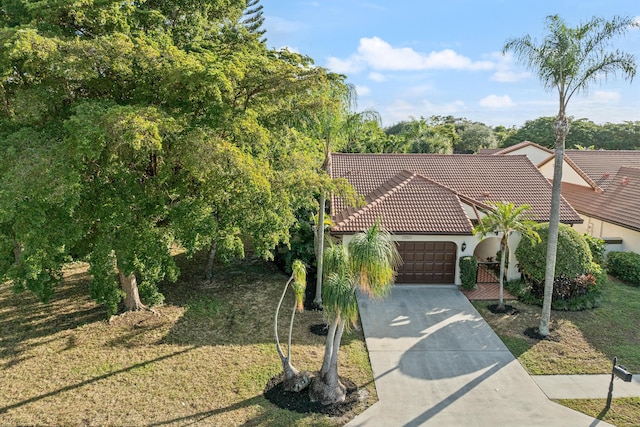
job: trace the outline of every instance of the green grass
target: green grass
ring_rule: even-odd
[[[526,370],[533,375],[568,374],[611,374],[612,358],[618,356],[618,363],[625,365],[633,374],[640,375],[640,288],[630,286],[612,278],[603,289],[603,300],[601,306],[595,309],[578,312],[552,311],[552,318],[550,339],[539,341],[527,337],[523,332],[528,328],[538,328],[541,308],[516,302],[508,302],[520,311],[514,316],[492,314],[486,306],[495,302],[473,302],[475,306]],[[621,427],[638,427],[640,418],[640,398],[627,399],[614,398],[611,410],[604,413],[605,399],[593,399],[563,400],[559,402],[564,405]]]
[[[32,425],[63,426],[87,425],[104,426],[225,425],[269,426],[274,425],[337,426],[375,402],[376,394],[362,333],[355,330],[344,336],[340,360],[340,374],[365,389],[370,397],[356,411],[339,420],[319,415],[294,413],[275,407],[262,396],[266,382],[282,370],[273,342],[273,313],[287,278],[268,263],[248,262],[220,268],[213,283],[201,280],[203,259],[188,261],[178,257],[184,274],[178,283],[160,286],[167,299],[154,312],[127,313],[107,321],[106,311],[88,299],[86,266],[76,264],[65,272],[65,280],[49,304],[40,304],[30,293],[12,294],[10,283],[0,284],[0,368],[2,379],[0,390],[0,426]],[[309,326],[324,321],[321,311],[306,311],[297,315],[293,336],[292,362],[300,370],[317,371],[322,361],[324,338],[310,333]],[[286,335],[293,299],[287,297],[280,319],[281,340]]]
[[[612,401],[611,409],[605,410],[606,403],[606,399],[582,399],[560,400],[557,402],[563,405],[614,425],[618,427],[638,427],[640,418],[640,398],[617,398]]]

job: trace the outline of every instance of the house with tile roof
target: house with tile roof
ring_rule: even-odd
[[[577,230],[603,239],[608,242],[607,250],[622,250],[640,253],[640,151],[626,150],[566,150],[563,172],[562,194],[585,221],[581,224],[575,226]],[[552,180],[554,160],[551,156],[548,160],[538,165],[542,174]]]
[[[541,222],[549,221],[551,185],[526,155],[449,155],[427,154],[347,154],[337,153],[332,155],[330,174],[333,178],[345,178],[364,199],[364,205],[355,207],[349,206],[338,196],[331,197],[332,234],[340,237],[347,244],[353,234],[369,227],[379,220],[386,229],[390,231],[397,242],[403,263],[398,272],[397,283],[443,284],[460,283],[458,261],[461,256],[474,255],[481,260],[495,256],[499,246],[499,236],[480,239],[472,233],[473,227],[490,208],[489,202],[512,202],[517,205],[527,204],[531,206],[531,219]],[[576,225],[583,220],[564,199],[561,206],[561,222]],[[507,278],[519,277],[515,255],[511,252]],[[512,241],[509,246],[515,250],[518,241]]]
[[[582,224],[575,224],[576,231],[604,239],[607,243],[607,250],[622,250],[640,253],[640,151],[628,150],[566,150],[563,166],[562,195],[571,204],[584,220]],[[526,141],[504,149],[480,150],[481,153],[499,155],[527,155],[546,178],[552,181],[555,160],[553,151],[534,143]]]

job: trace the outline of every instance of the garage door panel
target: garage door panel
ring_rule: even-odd
[[[403,260],[403,265],[399,266],[396,283],[445,284],[449,284],[454,283],[455,277],[456,245],[452,242],[397,242],[399,252]]]

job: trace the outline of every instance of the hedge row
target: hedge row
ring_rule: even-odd
[[[607,267],[609,274],[634,286],[640,286],[640,254],[632,252],[627,252],[613,251],[608,253],[607,258]]]

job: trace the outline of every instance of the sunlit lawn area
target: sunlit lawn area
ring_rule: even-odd
[[[540,311],[540,307],[526,305],[518,302],[508,302],[519,310],[518,315],[493,315],[486,307],[493,302],[473,302],[475,306],[529,373],[538,375],[561,374],[602,374],[611,373],[612,361],[613,357],[618,357],[619,363],[624,365],[633,373],[640,375],[640,295],[640,288],[611,279],[603,291],[603,300],[601,306],[595,309],[578,312],[553,311],[550,339],[540,341],[527,337],[523,332],[528,328],[538,326]],[[565,405],[597,417],[600,414],[603,420],[622,427],[638,426],[640,418],[640,399],[614,399],[612,407],[607,413],[601,413],[605,406],[605,399],[561,401]]]
[[[40,303],[28,293],[13,295],[10,283],[0,284],[0,364],[2,383],[0,390],[0,426],[29,425],[93,425],[97,426],[174,425],[343,425],[345,420],[316,415],[300,414],[277,408],[262,396],[267,381],[282,369],[272,340],[274,310],[287,278],[270,264],[245,262],[221,268],[212,284],[200,279],[202,260],[182,261],[183,277],[178,283],[163,286],[165,305],[156,308],[156,313],[144,312],[128,313],[107,321],[105,310],[88,299],[86,267],[81,264],[69,269],[54,299],[47,306]],[[297,315],[293,341],[293,362],[298,368],[313,371],[319,369],[324,348],[324,339],[308,331],[311,325],[323,322],[322,312],[308,311]],[[368,358],[361,333],[355,330],[344,337],[340,373],[368,391],[368,405],[376,400]],[[281,319],[282,334],[287,335],[289,309]]]

